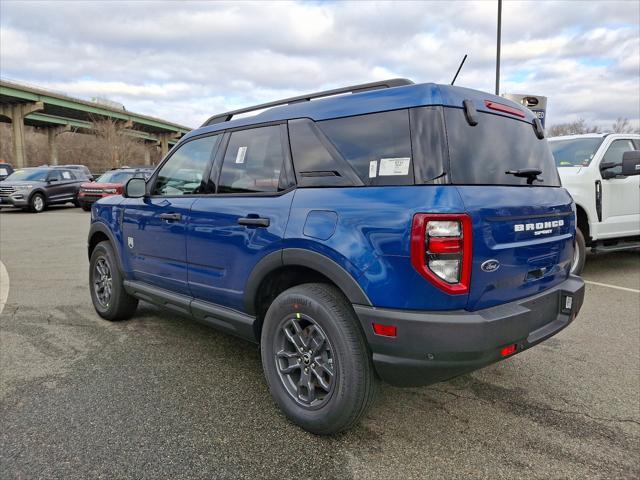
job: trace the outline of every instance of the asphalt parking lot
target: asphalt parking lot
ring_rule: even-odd
[[[142,303],[135,318],[123,323],[107,323],[94,313],[88,291],[88,264],[85,247],[90,215],[78,209],[62,207],[36,215],[10,211],[0,212],[0,256],[10,278],[7,302],[0,319],[0,477],[5,478],[147,478],[151,479],[204,478],[395,478],[639,478],[640,467],[640,254],[633,252],[589,256],[584,279],[625,289],[588,283],[585,303],[577,321],[555,337],[509,360],[430,388],[400,389],[382,385],[376,405],[356,429],[332,438],[317,438],[287,422],[269,396],[262,375],[259,352],[253,345]]]

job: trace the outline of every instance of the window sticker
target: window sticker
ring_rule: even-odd
[[[370,160],[369,171],[369,178],[375,178],[377,175],[377,162],[376,160],[372,160],[371,162]]]
[[[71,179],[71,176],[69,172],[65,171],[62,172],[62,177],[65,179]]]
[[[380,159],[379,176],[389,176],[408,175],[411,160],[410,157],[403,157],[399,158],[384,158]]]
[[[0,168],[0,175],[8,175],[8,170],[5,168]]]
[[[243,147],[239,147],[235,161],[236,164],[242,164],[244,163],[247,150],[248,146],[241,146]]]

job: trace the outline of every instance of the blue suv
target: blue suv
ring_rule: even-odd
[[[569,273],[574,254],[575,208],[570,195],[563,189],[539,120],[530,111],[508,100],[471,89],[394,79],[297,97],[214,116],[179,141],[148,179],[130,179],[123,195],[100,199],[93,207],[88,245],[91,298],[98,314],[108,320],[130,319],[142,299],[259,344],[268,390],[284,413],[304,429],[319,434],[335,433],[355,425],[372,403],[378,378],[395,385],[416,386],[442,381],[514,355],[554,335],[574,320],[583,302],[584,281]]]

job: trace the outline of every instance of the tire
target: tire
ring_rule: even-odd
[[[124,290],[123,280],[112,245],[107,240],[98,244],[93,251],[90,260],[89,284],[92,302],[97,313],[103,318],[110,321],[126,320],[132,317],[136,310],[139,301]]]
[[[91,211],[91,206],[89,205],[84,204],[80,204],[81,207],[83,211]]]
[[[44,211],[46,207],[46,201],[44,195],[40,193],[36,193],[31,196],[29,203],[29,210],[33,213],[40,213]]]
[[[304,429],[314,434],[327,435],[346,430],[355,425],[371,406],[374,400],[377,383],[369,351],[358,321],[348,301],[338,289],[330,285],[316,283],[300,285],[289,289],[279,295],[270,306],[267,312],[261,333],[261,353],[264,372],[269,390],[276,403],[289,419]],[[294,345],[303,346],[302,352]],[[313,347],[305,350],[304,345]]]
[[[586,258],[586,243],[583,234],[579,228],[576,229],[575,253],[571,268],[571,273],[575,275],[581,275],[585,264]]]

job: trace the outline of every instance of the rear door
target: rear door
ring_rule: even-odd
[[[566,190],[561,187],[554,161],[545,139],[538,139],[531,123],[493,113],[477,113],[478,125],[470,126],[462,109],[444,108],[449,145],[451,182],[456,184],[467,213],[472,218],[473,240],[473,256],[470,288],[467,308],[471,310],[480,309],[526,297],[547,289],[565,280],[568,276],[573,254],[575,215],[572,199]],[[531,185],[523,178],[505,172],[524,169],[536,169],[542,171]]]
[[[218,135],[193,139],[183,144],[168,158],[156,174],[149,181],[150,195],[140,198],[124,199],[123,227],[124,249],[129,258],[135,279],[174,292],[186,295],[190,294],[187,282],[186,241],[186,232],[191,206],[206,189],[206,175],[210,166],[212,154],[218,141]]]
[[[60,202],[64,198],[66,189],[65,184],[62,177],[62,171],[58,169],[52,169],[49,173],[47,177],[47,188],[46,186],[47,201],[50,203],[55,203]]]
[[[195,200],[191,208],[191,218],[187,240],[187,252],[189,267],[189,285],[194,298],[242,311],[245,285],[254,266],[265,256],[281,248],[282,240],[285,230],[294,194],[286,125],[270,125],[235,131],[226,134],[212,173],[211,182],[217,186],[216,195],[207,195]]]

